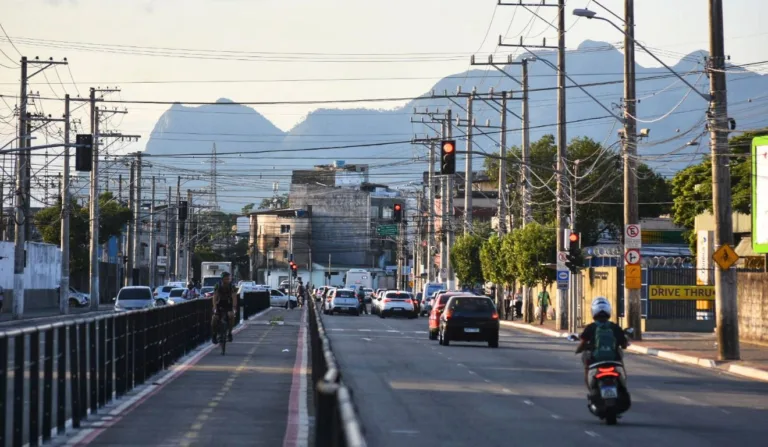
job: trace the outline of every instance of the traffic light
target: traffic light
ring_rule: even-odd
[[[274,240],[274,247],[277,248],[279,247],[280,243],[280,239],[279,237],[275,237]]]
[[[402,221],[402,205],[398,203],[394,205],[393,210],[393,215],[394,221],[398,223]]]
[[[86,172],[90,172],[92,168],[93,135],[89,134],[76,134],[76,158],[75,163],[76,167],[76,171]]]
[[[566,267],[573,273],[577,273],[583,265],[583,258],[582,253],[580,247],[580,238],[578,233],[571,232],[569,236],[569,247],[568,252],[566,256]]]
[[[296,278],[298,274],[298,267],[296,263],[292,261],[290,261],[290,267],[292,274],[293,277]]]
[[[446,175],[455,174],[456,162],[456,144],[455,140],[443,140],[441,146],[441,154],[440,175]]]
[[[179,202],[178,215],[178,220],[183,221],[187,220],[188,214],[188,202],[186,201],[181,201]]]

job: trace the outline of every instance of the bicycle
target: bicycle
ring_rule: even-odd
[[[218,325],[218,339],[221,349],[221,355],[225,355],[226,351],[226,344],[228,339],[229,327],[229,318],[227,312],[220,312],[218,318],[219,318]]]

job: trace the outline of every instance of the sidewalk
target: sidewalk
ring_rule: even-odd
[[[718,368],[735,374],[754,379],[768,381],[768,346],[753,344],[745,342],[740,343],[741,361],[717,361],[717,349],[714,333],[647,332],[643,336],[643,340],[639,342],[632,342],[628,350],[631,352],[649,355],[677,362],[709,368]],[[550,336],[566,337],[570,334],[566,331],[556,330],[555,321],[547,320],[542,326],[537,323],[528,324],[516,319],[516,321],[502,321],[502,326],[526,330]]]
[[[273,309],[247,322],[235,332],[233,343],[227,345],[226,355],[222,355],[219,346],[208,345],[146,388],[118,402],[118,407],[100,413],[101,419],[89,419],[87,428],[75,434],[65,445],[125,446],[158,445],[204,446],[265,445],[305,445],[308,434],[306,363],[308,354],[307,334],[302,323],[306,321],[306,312],[299,310]]]

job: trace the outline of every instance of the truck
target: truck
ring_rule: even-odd
[[[210,286],[214,286],[220,283],[221,279],[221,274],[224,272],[232,273],[232,262],[201,262],[202,287]]]
[[[345,288],[350,289],[357,289],[361,286],[368,289],[373,289],[373,278],[371,274],[368,270],[360,269],[350,269],[346,274]]]

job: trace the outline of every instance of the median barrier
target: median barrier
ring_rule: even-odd
[[[212,310],[211,299],[198,299],[183,303],[133,311],[105,314],[99,316],[0,332],[0,446],[35,446],[48,442],[55,434],[63,434],[71,427],[77,429],[90,415],[97,414],[104,406],[121,397],[165,369],[210,339]],[[247,294],[239,304],[238,313],[247,318],[269,307],[269,294]]]
[[[315,413],[315,447],[366,447],[366,443],[363,432],[349,388],[345,386],[321,317],[314,304],[308,306],[309,314],[309,328],[312,359],[312,379],[314,395]]]

